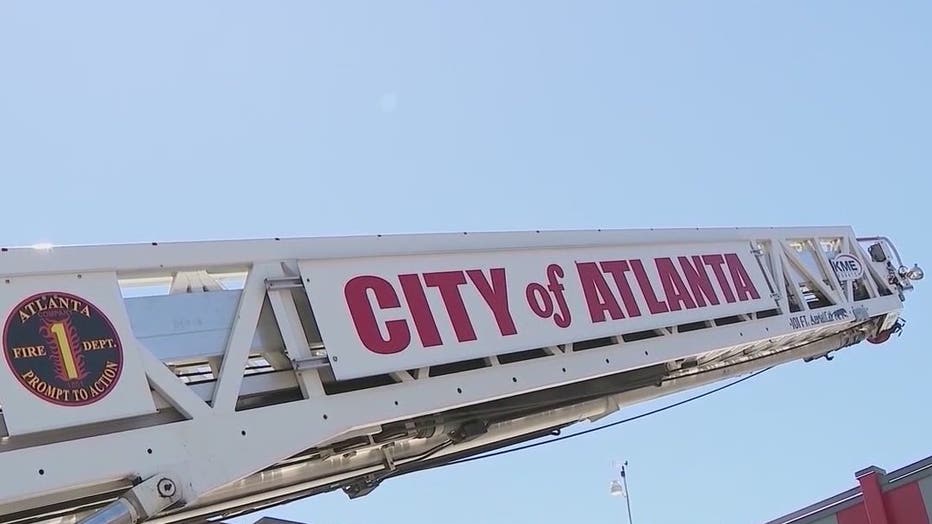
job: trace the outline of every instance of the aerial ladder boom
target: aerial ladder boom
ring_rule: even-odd
[[[100,524],[201,522],[230,517],[339,488],[351,497],[364,496],[387,479],[556,432],[581,421],[594,421],[628,405],[791,361],[821,358],[865,340],[880,343],[901,329],[905,297],[923,271],[905,265],[888,238],[858,238],[850,227],[578,231],[404,235],[1,249],[0,254],[0,304],[3,361],[0,366],[0,523]]]

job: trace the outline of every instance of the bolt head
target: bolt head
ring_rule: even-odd
[[[159,494],[163,497],[172,497],[176,492],[176,487],[174,483],[169,479],[163,479],[158,482],[157,487]]]

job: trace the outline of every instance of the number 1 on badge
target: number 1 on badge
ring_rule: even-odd
[[[66,335],[64,324],[59,321],[51,325],[51,332],[56,340],[68,379],[75,380],[79,378],[75,363],[75,357],[69,341]]]

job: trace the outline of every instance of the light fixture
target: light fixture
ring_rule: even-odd
[[[903,278],[915,281],[921,280],[924,276],[924,273],[920,267],[916,264],[914,264],[913,268],[910,269],[905,266],[900,266],[897,271],[900,277]]]
[[[624,490],[620,483],[616,480],[611,480],[610,493],[613,496],[624,496]]]

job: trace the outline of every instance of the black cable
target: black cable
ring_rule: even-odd
[[[377,477],[378,483],[400,474],[421,470],[427,470],[475,461],[525,450],[593,433],[660,413],[689,403],[711,395],[756,377],[772,369],[778,365],[772,365],[752,373],[746,376],[705,392],[647,412],[610,423],[571,434],[558,436],[551,439],[502,450],[440,463],[420,468],[416,467],[419,462],[424,462],[438,452],[453,444],[452,440],[446,441],[402,463],[402,466],[414,466],[409,470],[405,468],[398,468],[405,471],[396,471]],[[864,321],[842,332],[838,332],[804,342],[784,350],[789,351],[833,337],[845,332],[854,331],[872,321]],[[294,500],[283,500],[262,509],[267,509],[292,502]],[[241,514],[253,513],[256,509],[244,510]]]
[[[708,391],[662,407],[637,415],[600,426],[575,433],[561,436],[544,441],[524,445],[517,447],[455,460],[440,464],[436,467],[460,464],[507,454],[545,445],[599,431],[650,416],[697,400],[731,387],[755,377],[776,367],[770,366],[754,373]],[[797,345],[783,351],[788,351],[834,337],[845,332],[843,331],[826,335]],[[864,321],[844,331],[855,331],[861,327],[870,323],[870,321]]]
[[[431,456],[455,443],[452,439],[441,443],[404,462],[397,465],[396,469],[370,476],[367,483],[371,490],[390,478],[417,471],[423,471],[495,457],[557,442],[599,431],[653,415],[700,399],[734,386],[757,376],[771,369],[776,366],[769,366],[727,384],[717,387],[705,392],[685,399],[641,414],[571,434],[559,436],[551,439],[493,452],[455,460],[423,465]]]
[[[454,465],[507,454],[561,441],[606,429],[653,415],[694,401],[718,392],[755,377],[773,368],[772,366],[758,371],[729,383],[695,396],[634,416],[630,417],[607,424],[575,433],[561,436],[547,440],[486,454],[468,457],[448,462],[442,465]]]
[[[403,462],[397,464],[402,465],[425,460],[442,450],[454,444],[455,440],[449,439],[425,451],[418,455],[409,458]]]

